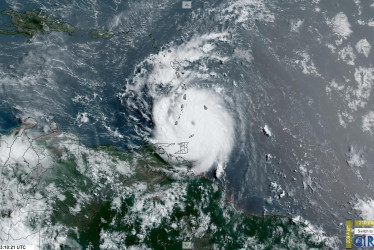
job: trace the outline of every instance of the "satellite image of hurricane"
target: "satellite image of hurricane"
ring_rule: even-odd
[[[326,249],[373,247],[374,221],[374,99],[371,95],[374,77],[374,2],[361,0],[82,0],[1,0],[0,9],[0,249]],[[365,230],[355,226],[366,226]]]

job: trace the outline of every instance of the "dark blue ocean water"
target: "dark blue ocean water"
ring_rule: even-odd
[[[72,132],[79,135],[85,145],[113,144],[125,151],[145,143],[144,138],[139,137],[134,129],[141,130],[152,128],[150,109],[146,111],[147,118],[138,110],[122,105],[118,96],[126,84],[126,79],[131,78],[135,65],[152,53],[157,53],[163,45],[181,36],[181,30],[176,30],[176,24],[171,25],[167,19],[171,17],[179,26],[183,26],[184,16],[189,14],[176,4],[169,6],[171,16],[163,14],[157,21],[148,20],[149,24],[145,23],[115,27],[114,32],[130,32],[110,40],[92,40],[90,33],[93,28],[110,29],[108,20],[129,10],[131,4],[124,2],[118,5],[112,2],[101,3],[97,6],[92,6],[82,10],[84,2],[74,2],[75,8],[67,3],[46,3],[42,2],[32,4],[22,3],[16,7],[20,11],[39,9],[46,10],[59,18],[63,18],[76,28],[74,35],[58,34],[54,37],[39,35],[33,42],[28,43],[23,35],[5,36],[0,36],[0,41],[3,46],[1,60],[2,69],[12,83],[7,79],[2,82],[1,103],[2,121],[0,131],[6,131],[19,123],[20,117],[36,115],[40,123],[40,128],[52,120],[57,122],[60,130]],[[90,123],[78,124],[75,120],[79,112],[88,112]],[[80,95],[93,99],[94,92],[99,97],[94,100],[78,102],[72,102],[73,97]],[[116,130],[127,139],[113,137],[108,132],[108,128]],[[64,65],[52,62],[52,67],[49,63],[53,56],[64,62]],[[136,125],[127,118],[131,115],[141,120]],[[13,6],[2,2],[0,6],[1,10],[7,9]],[[45,46],[38,44],[35,40],[39,40],[43,43],[52,43],[55,45]],[[126,45],[126,40],[132,40],[135,45],[131,47]],[[35,77],[35,83],[30,84],[28,77]],[[10,17],[2,15],[3,20],[9,23]],[[86,46],[90,48],[83,52],[80,46]],[[79,66],[73,64],[77,60],[83,61]],[[96,11],[101,11],[97,17],[91,15]],[[69,51],[60,51],[65,45]],[[59,6],[67,6],[62,12]],[[68,65],[69,70],[62,69]],[[9,108],[15,105],[20,105],[15,108]],[[55,87],[50,86],[51,81]]]
[[[4,1],[0,3],[0,9],[15,8],[19,11],[34,9],[46,10],[77,28],[72,36],[63,33],[39,34],[30,44],[23,35],[6,36],[0,34],[0,134],[20,124],[20,119],[29,116],[37,118],[40,131],[54,120],[61,130],[77,134],[85,145],[111,144],[124,151],[129,151],[147,142],[152,130],[152,100],[145,87],[141,93],[125,91],[134,84],[132,80],[138,69],[137,65],[152,54],[156,54],[170,45],[183,45],[193,37],[216,32],[229,32],[231,41],[224,43],[215,42],[219,56],[232,55],[236,48],[249,53],[252,58],[250,62],[238,59],[223,63],[208,59],[209,70],[215,71],[218,77],[194,83],[201,87],[224,86],[233,102],[228,106],[238,124],[236,143],[226,170],[226,177],[218,181],[228,192],[234,201],[247,211],[256,214],[270,213],[300,216],[343,240],[341,223],[347,218],[359,218],[358,212],[351,209],[356,198],[374,197],[371,174],[374,155],[372,134],[362,129],[363,116],[369,113],[373,106],[372,96],[365,99],[366,105],[355,110],[349,107],[348,102],[361,100],[356,91],[358,84],[354,73],[360,68],[370,69],[374,63],[371,56],[367,58],[357,52],[355,46],[360,39],[374,40],[373,27],[367,25],[374,13],[368,2],[362,2],[360,7],[352,1],[265,1],[264,5],[257,2],[242,6],[240,0],[233,8],[236,15],[229,11],[220,9],[227,3],[223,1],[193,1],[193,10],[183,10],[180,2],[154,1],[110,1],[95,3],[83,1],[35,1],[31,3]],[[345,13],[354,32],[347,38],[338,37],[332,30],[331,20],[340,12]],[[360,149],[367,164],[355,169],[347,164],[349,149],[352,145]],[[110,29],[116,32],[126,32],[108,40],[91,39],[91,29]],[[281,186],[286,196],[277,200],[277,192],[270,188],[272,181]],[[356,58],[353,66],[342,57],[342,52],[351,50]],[[326,90],[334,80],[345,86],[343,90],[333,90],[330,95]],[[271,23],[261,15],[264,7],[276,20]],[[8,16],[0,15],[0,28],[8,28],[1,24],[11,22]],[[266,123],[274,136],[266,137],[261,131]],[[90,122],[83,123],[77,118],[85,112]],[[291,26],[300,21],[299,31],[292,31]],[[237,15],[249,19],[239,23]],[[344,126],[338,118],[345,120]],[[269,160],[267,154],[273,155]]]

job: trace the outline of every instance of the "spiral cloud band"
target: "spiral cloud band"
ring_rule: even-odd
[[[192,170],[197,174],[205,172],[215,165],[219,176],[224,167],[232,150],[234,142],[234,121],[225,107],[225,103],[219,95],[213,91],[193,88],[180,93],[161,98],[154,103],[153,110],[153,116],[155,127],[153,134],[153,141],[162,145],[167,154],[177,157],[182,157],[193,164]]]

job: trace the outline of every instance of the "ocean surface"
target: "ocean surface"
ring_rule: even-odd
[[[0,3],[0,10],[13,9],[20,11],[40,9],[66,21],[76,28],[72,36],[59,32],[39,34],[30,42],[22,35],[0,35],[0,133],[4,133],[17,126],[27,117],[33,117],[38,121],[37,130],[41,134],[49,131],[49,124],[55,121],[61,131],[74,133],[85,146],[112,145],[124,152],[130,152],[154,141],[157,116],[153,107],[163,98],[171,98],[187,89],[208,90],[219,96],[217,103],[233,120],[233,135],[217,132],[217,137],[234,141],[221,168],[222,174],[216,181],[230,196],[233,202],[248,213],[257,215],[274,214],[301,218],[324,231],[328,235],[344,242],[344,223],[346,219],[365,218],[369,213],[354,205],[374,198],[373,183],[371,179],[373,155],[374,115],[371,88],[374,82],[374,72],[371,45],[374,39],[373,8],[368,1],[262,1],[258,0],[214,1],[192,1],[192,9],[183,9],[181,2],[160,0],[150,1],[32,1],[5,0]],[[210,127],[203,127],[191,151],[204,151],[205,155],[191,155],[191,161],[199,161],[205,157],[216,157],[222,148],[205,152],[202,145],[210,145],[215,136],[206,134],[219,125],[205,122],[204,114],[199,117]],[[90,33],[92,29],[109,30],[119,34],[109,39],[93,39]],[[214,178],[219,165],[214,159],[205,176]],[[12,22],[8,16],[0,15],[0,29],[10,29],[3,24]],[[272,135],[267,137],[263,129],[266,124]]]

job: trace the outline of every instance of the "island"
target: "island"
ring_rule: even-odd
[[[94,38],[98,38],[109,39],[116,35],[114,32],[105,30],[96,30],[96,29],[91,31],[91,37]]]
[[[278,248],[285,249],[317,248],[326,249],[326,237],[309,224],[288,216],[272,215],[255,216],[246,213],[236,206],[232,200],[218,184],[201,175],[197,176],[188,171],[188,164],[172,165],[162,159],[153,146],[146,144],[131,152],[122,152],[111,145],[100,145],[89,147],[81,144],[79,137],[71,133],[59,131],[56,123],[50,123],[50,133],[38,135],[34,131],[38,121],[33,118],[26,118],[20,126],[0,136],[0,166],[2,170],[0,191],[0,243],[14,244],[21,241],[11,239],[25,239],[41,248],[52,249],[56,248],[79,249],[122,249],[126,248],[143,249],[192,249],[249,249],[259,245],[264,249]]]
[[[48,34],[54,31],[59,32],[64,32],[72,35],[75,29],[72,25],[62,20],[55,17],[51,14],[38,10],[33,10],[22,12],[18,12],[14,10],[9,9],[1,12],[2,14],[11,16],[12,25],[17,29],[8,30],[6,29],[0,29],[0,34],[9,34],[7,35],[21,34],[25,35],[29,41],[33,39],[38,33]]]

